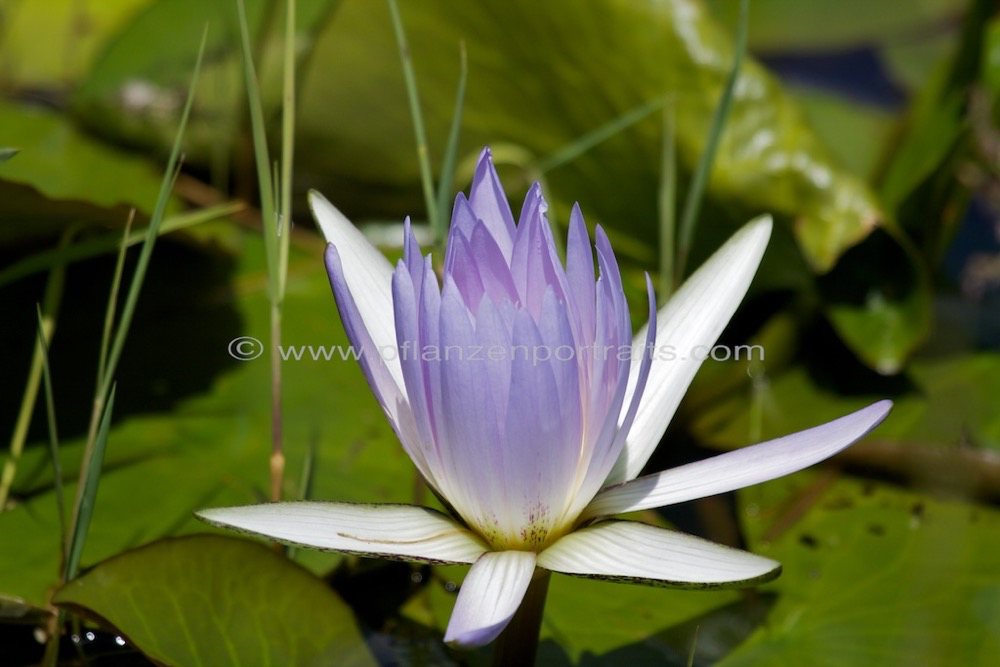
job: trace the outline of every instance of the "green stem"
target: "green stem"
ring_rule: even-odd
[[[282,443],[282,385],[280,348],[282,328],[282,308],[280,304],[273,304],[271,308],[271,377],[272,451],[270,462],[271,494],[271,500],[276,502],[281,500],[284,475],[285,461]]]
[[[540,568],[536,571],[518,610],[509,624],[496,641],[493,659],[493,667],[506,667],[511,666],[526,667],[534,665],[537,651],[544,609],[551,573]]]

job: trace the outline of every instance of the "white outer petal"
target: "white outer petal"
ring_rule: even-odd
[[[549,570],[579,576],[685,588],[709,588],[730,585],[753,585],[777,576],[781,565],[775,561],[685,534],[637,522],[608,520],[566,535],[538,556],[538,565]]]
[[[318,191],[309,191],[309,204],[315,218],[326,240],[336,247],[343,266],[345,279],[369,334],[377,349],[381,352],[384,363],[403,396],[407,396],[403,379],[401,366],[397,354],[385,354],[386,349],[396,350],[395,324],[391,288],[393,268],[383,254],[369,242],[355,226]]]
[[[212,524],[270,538],[288,544],[376,557],[447,563],[474,563],[487,549],[476,536],[441,513],[426,508],[407,505],[359,504],[303,501],[208,509],[197,512],[198,517]]]
[[[866,435],[886,417],[892,406],[892,401],[883,400],[853,413],[816,427],[759,444],[728,452],[714,457],[636,479],[601,491],[584,511],[582,519],[660,507],[727,492],[780,477],[810,466],[834,455]]]
[[[636,478],[650,457],[703,360],[699,347],[710,348],[716,341],[743,299],[755,274],[767,245],[772,227],[771,216],[763,215],[745,225],[702,265],[658,312],[656,346],[647,384],[623,451],[606,481],[607,486]],[[647,326],[638,331],[633,342],[632,366],[625,401],[626,406],[635,390]],[[673,359],[663,358],[668,351],[677,356]]]
[[[535,570],[536,556],[533,552],[517,551],[504,551],[484,553],[471,568],[462,585],[444,638],[445,642],[464,647],[482,646],[494,640],[503,630],[511,620],[521,603]]]

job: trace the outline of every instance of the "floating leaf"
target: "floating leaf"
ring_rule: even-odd
[[[887,667],[942,664],[989,665],[1000,651],[1000,571],[996,566],[996,554],[1000,548],[1000,514],[994,509],[953,501],[936,500],[883,484],[843,479],[831,484],[821,475],[807,473],[739,492],[752,548],[783,563],[783,576],[765,588],[778,594],[778,601],[767,620],[742,647],[717,664],[721,667],[768,664],[805,664],[827,667],[850,665],[883,665]]]
[[[911,242],[894,228],[890,233],[879,230],[848,251],[832,271],[819,279],[824,311],[840,337],[865,364],[883,374],[891,375],[900,371],[910,355],[928,334],[931,322],[930,280],[921,258]]]
[[[121,226],[127,217],[128,207],[134,206],[148,214],[157,198],[161,177],[160,169],[149,161],[119,151],[81,133],[64,116],[48,111],[0,102],[0,126],[20,143],[21,150],[16,159],[0,164],[0,212],[5,222],[0,228],[0,240],[7,242],[49,237],[53,238],[71,221],[89,221]]]
[[[4,83],[7,90],[19,87],[37,90],[57,90],[69,82],[77,80],[85,74],[101,44],[132,18],[138,8],[150,0],[106,0],[82,3],[75,0],[46,0],[46,2],[6,2],[3,14],[4,27],[3,39],[0,43],[0,59],[4,64],[3,73]]]
[[[209,26],[206,62],[185,146],[189,160],[218,166],[226,161],[236,143],[246,104],[240,58],[239,31],[235,2],[204,2],[200,0],[153,0],[106,43],[73,96],[73,108],[87,124],[106,136],[150,147],[168,146],[173,137],[170,120],[183,103],[184,93],[195,59],[202,27]],[[262,28],[277,25],[278,6],[265,0],[245,0],[245,13],[253,46],[260,49],[261,60],[256,67],[262,84],[265,113],[276,116],[280,113],[281,87],[281,48],[273,48],[281,30],[261,35]],[[296,28],[303,46],[311,43],[313,32],[338,5],[338,0],[297,0]],[[299,54],[308,55],[307,47]]]
[[[348,607],[319,579],[263,545],[243,539],[211,535],[196,535],[160,541],[116,556],[97,565],[85,575],[65,585],[53,598],[56,604],[99,617],[111,624],[150,658],[169,665],[252,666],[266,664],[294,667],[316,665],[375,665]]]
[[[915,34],[942,28],[941,24],[963,9],[952,0],[922,0],[919,4],[906,0],[884,0],[876,4],[861,0],[844,0],[832,5],[824,0],[754,0],[751,5],[750,40],[752,48],[770,52],[781,51],[807,52],[844,50],[877,44],[913,41]],[[708,5],[727,23],[733,22],[737,14],[736,4],[727,0],[709,0]]]
[[[704,149],[711,112],[717,104],[733,54],[729,39],[698,4],[685,0],[642,5],[616,0],[587,3],[587,12],[569,8],[567,2],[540,3],[522,1],[454,6],[436,0],[402,7],[421,93],[431,146],[443,146],[450,116],[459,40],[468,43],[469,79],[463,126],[463,146],[470,147],[503,139],[522,148],[538,160],[617,117],[667,95],[676,97],[678,158],[689,171]],[[709,196],[738,202],[747,209],[765,209],[794,219],[801,248],[814,266],[825,271],[845,249],[865,236],[880,217],[878,203],[860,181],[836,166],[804,123],[802,113],[760,65],[747,61],[736,89],[733,111],[709,185]],[[411,142],[402,79],[393,51],[391,24],[383,6],[346,1],[318,42],[303,89],[309,91],[300,105],[302,138],[318,149],[312,161],[330,179],[360,184],[416,182],[410,151],[397,150]],[[579,199],[588,214],[640,239],[655,239],[657,178],[661,127],[658,117],[651,117],[547,176],[556,199]],[[346,204],[358,207],[361,197]]]
[[[807,367],[800,363],[772,375],[757,389],[748,388],[749,380],[733,388],[726,398],[718,397],[692,420],[691,427],[701,441],[720,448],[729,449],[750,444],[752,400],[762,404],[760,440],[776,437],[825,422],[868,404],[876,398],[892,397],[895,403],[893,411],[876,433],[878,439],[945,451],[962,447],[973,447],[1000,452],[1000,412],[996,408],[996,396],[1000,396],[1000,355],[992,351],[939,357],[915,358],[909,366],[907,378],[877,388],[870,379],[861,381],[868,389],[863,393],[845,395],[834,390],[839,382],[841,390],[848,389],[833,371]],[[861,456],[864,444],[845,451],[845,457]],[[899,461],[898,465],[904,469],[907,461]]]
[[[569,0],[539,4],[530,0],[461,4],[434,0],[401,6],[421,94],[432,157],[440,161],[454,110],[454,90],[459,77],[459,43],[468,44],[469,75],[462,131],[462,150],[470,152],[489,142],[503,155],[501,140],[534,163],[607,123],[667,96],[675,98],[679,164],[690,171],[704,150],[711,111],[716,107],[733,56],[729,38],[700,5],[690,0],[638,5],[624,0],[599,0],[581,11]],[[412,150],[411,124],[389,11],[384,4],[348,0],[340,5],[315,40],[304,76],[298,122],[301,169],[342,185],[335,193],[340,207],[373,215],[419,210],[418,173]],[[826,271],[843,251],[864,237],[881,218],[879,205],[865,185],[833,162],[792,100],[760,65],[747,61],[736,89],[733,111],[709,184],[709,196],[741,205],[740,222],[751,212],[766,210],[792,220],[802,250],[816,270]],[[553,200],[567,216],[568,204],[577,198],[593,220],[601,220],[642,244],[655,239],[657,178],[661,125],[656,114],[547,175]],[[172,63],[170,72],[133,54],[167,32],[162,26],[206,14],[205,3],[157,2],[113,43],[76,98],[91,122],[122,115],[122,94],[138,80],[168,94],[180,63],[192,60],[193,46],[187,36],[155,51],[157,60]],[[221,123],[234,124],[238,87],[234,43],[217,57],[218,73],[228,83],[213,90],[215,126],[195,128],[196,155],[220,139]],[[314,31],[325,24],[316,0],[308,29]],[[155,114],[132,112],[130,123],[141,121],[156,128]],[[274,82],[264,73],[264,100],[276,100]],[[254,3],[247,3],[251,27],[260,19]],[[115,130],[136,140],[137,135],[119,123]],[[191,3],[195,15],[180,11]]]

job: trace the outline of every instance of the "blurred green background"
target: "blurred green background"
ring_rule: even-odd
[[[1000,18],[992,2],[952,0],[751,0],[748,50],[696,228],[689,272],[750,216],[769,211],[778,223],[757,279],[722,342],[763,344],[765,360],[706,362],[650,466],[652,471],[818,424],[882,397],[895,399],[895,411],[873,435],[822,468],[645,518],[781,560],[785,574],[755,592],[685,592],[555,577],[546,608],[540,665],[685,665],[697,629],[695,665],[989,665],[1000,652],[1000,111]],[[36,308],[53,276],[66,267],[61,296],[48,302],[56,323],[50,354],[65,493],[72,498],[90,413],[103,318],[119,240],[131,207],[139,228],[148,223],[206,24],[208,47],[183,148],[185,160],[166,211],[173,230],[158,242],[119,369],[114,416],[83,567],[164,538],[209,532],[192,510],[267,499],[271,380],[266,360],[236,361],[226,348],[239,335],[269,340],[267,281],[235,0],[0,0],[0,150],[0,190],[0,302],[3,306],[1,432],[14,434],[36,338]],[[543,181],[553,224],[564,231],[573,202],[612,236],[639,325],[644,272],[658,269],[658,204],[665,107],[673,110],[681,196],[702,153],[732,59],[739,4],[733,0],[516,0],[455,3],[442,0],[399,0],[419,87],[435,173],[441,168],[464,48],[469,73],[454,190],[467,188],[477,152],[491,145],[514,209],[533,180]],[[214,664],[219,604],[259,620],[232,635],[234,664],[257,664],[259,640],[284,664],[423,664],[483,664],[489,652],[454,653],[440,643],[462,569],[421,567],[298,551],[293,557],[321,580],[246,542],[215,537],[167,542],[108,572],[104,594],[65,592],[76,613],[105,620],[91,640],[78,628],[80,651],[98,664],[148,664],[141,652],[167,664]],[[298,83],[292,236],[283,331],[285,345],[347,345],[321,262],[323,246],[306,208],[305,191],[317,188],[393,254],[404,215],[426,220],[406,90],[387,4],[381,0],[299,0],[295,44]],[[286,497],[381,502],[428,502],[355,363],[307,359],[283,364]],[[20,665],[41,659],[33,628],[45,626],[59,575],[60,528],[43,399],[38,398],[0,522],[0,639]],[[272,142],[280,138],[284,3],[246,0],[247,20]],[[236,212],[194,225],[181,216],[233,200]],[[189,634],[193,654],[176,653],[177,636]],[[82,664],[81,653],[66,647],[63,663]],[[308,459],[313,474],[307,491],[301,472]],[[138,253],[126,256],[126,281]]]

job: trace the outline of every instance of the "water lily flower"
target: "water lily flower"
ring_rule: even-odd
[[[429,255],[424,257],[406,221],[403,259],[394,267],[322,195],[311,193],[311,207],[327,240],[326,265],[343,324],[370,385],[404,449],[448,513],[412,505],[296,502],[203,510],[199,515],[209,522],[292,544],[367,556],[472,566],[459,592],[444,640],[460,646],[484,645],[495,639],[513,618],[536,572],[545,571],[658,585],[687,587],[748,586],[777,576],[781,566],[773,560],[645,523],[609,518],[617,514],[660,507],[730,491],[792,473],[827,458],[863,437],[885,417],[892,404],[885,400],[821,426],[652,475],[639,476],[703,360],[695,351],[713,345],[746,293],[768,242],[772,223],[766,215],[746,225],[697,270],[658,313],[648,276],[649,323],[633,338],[618,265],[606,234],[598,225],[593,246],[578,206],[572,210],[563,266],[546,219],[546,205],[537,184],[528,191],[517,225],[487,150],[482,151],[469,195],[456,198],[440,284]]]

